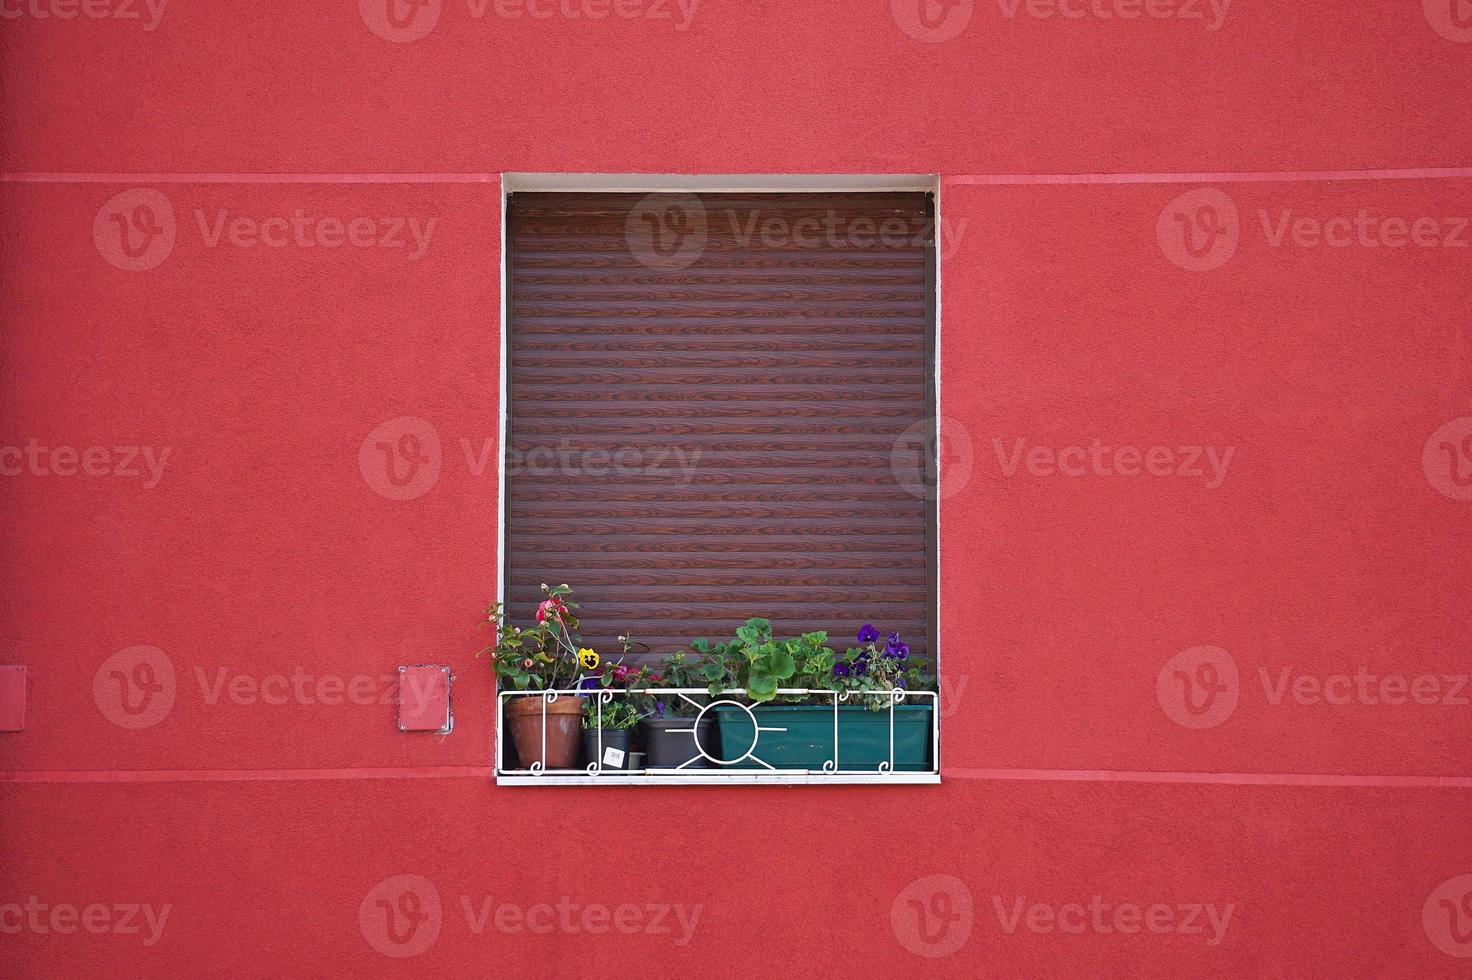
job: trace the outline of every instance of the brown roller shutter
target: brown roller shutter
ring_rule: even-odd
[[[531,617],[541,582],[570,583],[584,606],[585,638],[607,653],[625,629],[663,655],[698,637],[726,638],[749,616],[769,617],[780,634],[823,628],[842,646],[865,621],[902,633],[920,657],[933,648],[934,514],[932,445],[914,438],[934,415],[933,221],[930,195],[914,193],[730,195],[680,195],[516,193],[509,203],[510,318],[506,511],[506,595],[514,617]]]

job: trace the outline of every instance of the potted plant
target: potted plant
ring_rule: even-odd
[[[639,708],[631,696],[618,697],[612,688],[633,686],[643,672],[618,663],[599,676],[586,678],[580,686],[593,692],[584,697],[583,740],[584,753],[589,762],[601,769],[626,771],[632,768],[631,736],[641,717]]]
[[[876,770],[891,763],[891,710],[894,771],[929,769],[934,719],[933,704],[900,704],[895,692],[924,689],[929,682],[898,633],[891,633],[881,646],[881,632],[868,623],[857,632],[858,645],[839,654],[826,646],[826,633],[810,633],[785,641],[774,640],[767,620],[753,619],[739,631],[736,643],[726,645],[729,686],[745,688],[754,705],[749,713],[740,706],[716,707],[723,743],[733,754],[753,745],[753,757],[730,763],[735,768],[759,768],[764,762],[779,769],[822,770]],[[834,692],[815,696],[777,694],[778,687]]]
[[[694,698],[675,695],[646,695],[644,716],[640,727],[647,754],[646,764],[650,769],[707,768],[713,765],[700,751],[699,747],[719,759],[718,727],[711,713],[696,721],[699,710]],[[696,654],[676,653],[663,660],[658,671],[645,670],[645,686],[695,689],[724,687],[725,668],[719,653],[712,650],[706,640],[700,639],[691,644]]]
[[[577,686],[583,671],[597,668],[597,653],[583,646],[578,635],[578,606],[572,599],[572,589],[565,584],[554,587],[541,585],[546,597],[537,608],[534,625],[525,628],[508,623],[503,605],[497,602],[487,609],[485,623],[495,630],[495,642],[480,652],[490,654],[500,687],[504,690],[552,692]],[[529,694],[505,699],[504,713],[521,766],[545,770],[574,768],[577,762],[582,724],[583,698],[551,694],[535,696]]]

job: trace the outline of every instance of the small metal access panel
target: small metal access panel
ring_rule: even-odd
[[[23,666],[0,665],[0,732],[18,732],[24,730],[25,724],[27,692],[27,668]]]
[[[453,717],[451,705],[451,686],[454,679],[449,667],[440,665],[399,666],[399,731],[404,732],[430,732],[443,735],[453,730]]]

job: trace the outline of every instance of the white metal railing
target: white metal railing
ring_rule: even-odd
[[[777,690],[777,696],[802,696],[813,704],[832,706],[832,752],[819,769],[774,766],[758,753],[762,733],[786,733],[787,728],[762,724],[752,708],[785,706],[771,702],[752,705],[741,688],[726,689],[714,696],[705,688],[651,688],[610,689],[500,690],[497,699],[496,778],[499,783],[518,785],[626,783],[895,782],[939,782],[939,709],[937,692],[899,689],[869,692],[785,688]],[[678,697],[696,710],[687,727],[666,729],[673,734],[688,733],[698,753],[676,768],[617,769],[604,766],[603,709],[617,698],[631,696]],[[597,751],[585,767],[560,769],[545,768],[548,706],[567,696],[584,699],[597,708],[594,715]],[[868,709],[877,698],[887,702],[889,756],[871,768],[843,768],[840,747],[840,707]],[[520,769],[507,769],[505,754],[505,708],[513,698],[534,698],[542,700],[539,759]],[[900,771],[895,768],[895,707],[910,705],[930,706],[927,759],[923,769]],[[701,740],[701,723],[717,721],[710,713],[722,705],[746,712],[752,727],[752,744],[733,759],[727,746],[717,758]]]

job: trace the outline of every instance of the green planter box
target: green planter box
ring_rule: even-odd
[[[752,708],[758,723],[763,729],[782,729],[786,731],[762,731],[752,754],[777,769],[822,771],[834,754],[834,708],[822,705],[765,705]],[[838,771],[874,771],[890,758],[890,708],[875,712],[860,706],[838,707]],[[903,705],[894,707],[894,771],[929,771],[931,767],[933,705]],[[735,759],[753,743],[754,729],[751,717],[741,707],[722,705],[712,709],[718,720],[724,759]],[[764,769],[762,765],[749,757],[721,769]]]

